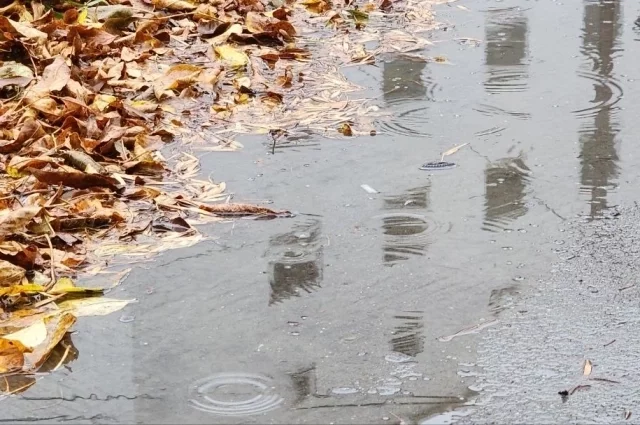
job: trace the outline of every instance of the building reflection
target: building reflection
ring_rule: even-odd
[[[425,216],[421,214],[411,213],[404,211],[426,210],[429,202],[430,186],[423,186],[410,189],[400,194],[385,197],[383,201],[383,209],[396,211],[385,215],[382,219],[382,229],[384,237],[383,248],[383,261],[385,265],[392,266],[399,261],[407,260],[415,256],[424,256],[428,243],[427,236],[430,225]]]
[[[394,316],[394,320],[398,323],[395,327],[390,340],[391,350],[397,352],[402,353],[406,355],[414,357],[418,354],[424,351],[423,318],[423,312],[417,311],[405,312],[398,315]]]
[[[621,18],[619,1],[586,1],[584,8],[584,25],[582,31],[582,40],[581,53],[588,60],[587,64],[592,72],[582,73],[583,77],[590,78],[594,84],[594,102],[599,106],[580,111],[585,122],[580,128],[579,137],[581,148],[581,170],[580,174],[581,192],[589,197],[589,218],[594,219],[602,216],[603,210],[607,209],[607,192],[612,188],[612,182],[618,175],[616,142],[619,126],[615,120],[616,110],[616,92],[618,100],[621,96],[621,90],[614,80],[614,57],[620,50],[618,40]]]
[[[314,219],[312,222],[296,225],[292,231],[272,237],[269,242],[269,254],[275,258],[269,262],[268,274],[271,291],[269,305],[281,302],[292,297],[298,297],[303,293],[310,293],[320,288],[323,277],[324,262],[323,257],[323,250],[321,242],[321,223]]]
[[[388,61],[383,61],[382,76],[382,88],[384,100],[388,103],[395,103],[395,101],[417,100],[427,98],[428,87],[425,83],[423,73],[426,68],[427,63],[423,61],[412,60],[407,58],[395,57]]]
[[[519,9],[488,10],[485,26],[485,63],[487,68],[484,86],[486,91],[493,94],[505,92],[523,91],[527,89],[528,65],[526,60],[528,55],[527,42],[528,27],[526,18]]]
[[[489,165],[485,171],[485,202],[483,230],[495,232],[507,229],[511,222],[525,215],[528,211],[525,202],[526,187],[530,179],[529,175],[530,171],[521,157],[503,159]]]

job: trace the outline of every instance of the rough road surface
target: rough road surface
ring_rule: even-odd
[[[635,207],[620,209],[604,221],[573,223],[567,226],[567,237],[550,276],[543,277],[534,289],[518,298],[517,303],[501,312],[501,326],[492,328],[479,347],[478,366],[481,370],[476,386],[482,388],[473,408],[468,409],[469,414],[460,419],[460,423],[610,423],[640,423],[640,369],[638,365],[640,316],[640,287],[637,283],[639,274],[640,245],[638,239],[640,228],[640,209]],[[593,366],[590,374],[585,376],[584,362],[590,360]],[[567,391],[570,395],[562,397],[560,391]]]

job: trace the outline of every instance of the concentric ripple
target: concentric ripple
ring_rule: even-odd
[[[591,102],[592,106],[572,111],[577,116],[582,118],[593,117],[601,111],[605,109],[610,109],[620,101],[624,94],[623,89],[619,83],[614,78],[600,75],[596,73],[588,72],[579,72],[578,75],[593,82],[594,92],[594,98]]]
[[[495,126],[475,133],[473,134],[477,137],[483,137],[495,134],[498,134],[507,129],[506,128],[506,127]]]
[[[526,66],[506,66],[504,67],[489,67],[486,74],[486,79],[484,83],[485,90],[489,93],[496,94],[511,92],[525,92],[528,88],[528,82],[527,84],[528,75]]]
[[[512,117],[518,119],[527,120],[531,118],[531,114],[526,112],[511,111],[491,105],[487,104],[479,104],[473,109],[483,115],[488,116],[505,116]]]
[[[406,260],[416,256],[424,256],[427,248],[434,234],[439,233],[447,233],[450,229],[450,225],[444,225],[428,218],[420,214],[396,213],[392,213],[379,216],[382,220],[382,228],[384,236],[383,251],[383,260],[386,265],[393,266],[396,262]]]
[[[398,135],[410,137],[430,137],[431,135],[426,131],[428,127],[428,106],[420,106],[414,102],[398,102],[390,105],[393,116],[379,123],[380,128],[382,133],[394,135]]]
[[[189,405],[195,409],[216,415],[225,416],[246,416],[260,414],[276,409],[283,403],[284,399],[275,392],[272,379],[263,375],[246,373],[220,373],[200,380],[194,383],[190,389],[189,396]]]

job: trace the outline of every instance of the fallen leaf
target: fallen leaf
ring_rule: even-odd
[[[65,61],[61,56],[57,56],[52,63],[45,68],[41,77],[37,84],[30,88],[28,91],[27,101],[32,104],[53,92],[62,90],[70,80],[71,72]]]
[[[17,341],[8,340],[0,337],[0,373],[7,373],[20,370],[23,368],[24,362],[24,354],[30,351],[29,349]]]
[[[137,301],[132,299],[128,300],[122,300],[99,297],[92,298],[83,298],[66,300],[58,303],[58,308],[63,311],[71,313],[76,317],[87,316],[97,316],[108,315],[123,308],[128,304]]]
[[[117,180],[111,177],[94,174],[89,174],[81,172],[51,171],[47,171],[34,168],[29,168],[26,170],[41,182],[50,185],[62,185],[75,188],[82,189],[97,187],[107,188],[115,191],[119,191],[119,184]]]
[[[23,231],[25,226],[35,217],[40,214],[43,208],[36,206],[32,206],[28,207],[24,207],[13,210],[3,209],[5,210],[0,210],[0,234],[8,234]]]
[[[71,327],[76,322],[76,318],[73,314],[61,312],[61,313],[44,319],[44,325],[46,328],[46,336],[45,340],[34,348],[33,351],[25,354],[25,359],[28,363],[23,367],[30,371],[35,371],[44,363],[55,347],[60,341]]]
[[[584,376],[588,376],[591,374],[592,370],[592,363],[591,361],[587,359],[584,363],[583,372]]]
[[[47,292],[52,295],[67,294],[83,294],[93,296],[97,295],[101,295],[104,293],[104,289],[100,288],[91,288],[77,287],[71,279],[67,277],[59,278],[55,285]]]
[[[338,131],[342,134],[346,136],[353,136],[353,132],[351,126],[350,127],[349,123],[343,123],[338,129]]]
[[[165,9],[175,11],[189,11],[197,9],[197,5],[190,1],[184,0],[153,0],[153,5],[158,9]]]
[[[6,61],[0,68],[0,89],[9,86],[13,86],[26,87],[34,78],[33,71],[28,67],[22,64],[12,61]]]
[[[155,82],[154,81],[153,89],[157,99],[162,99],[167,91],[180,90],[185,88],[197,82],[202,69],[194,65],[186,64],[180,64],[173,66],[166,71],[164,75]]]
[[[313,13],[320,14],[325,12],[331,9],[331,7],[329,3],[323,0],[303,0],[299,2],[309,11]]]
[[[16,285],[22,282],[25,278],[26,270],[13,264],[9,262],[4,260],[0,260],[0,287],[5,286],[9,286]]]
[[[8,340],[16,341],[26,347],[31,351],[37,346],[43,343],[47,336],[47,330],[44,319],[38,321],[30,326],[13,333],[2,336],[3,339]]]
[[[22,35],[28,39],[38,42],[42,42],[47,39],[47,34],[34,28],[28,23],[18,22],[8,19],[4,17],[0,17],[2,19],[7,21],[15,30],[17,32]]]
[[[465,146],[469,144],[470,143],[465,143],[460,145],[459,145],[452,148],[442,153],[441,161],[443,161],[445,156],[451,155],[455,153],[460,149]]]
[[[214,48],[215,51],[219,58],[228,65],[235,68],[238,67],[242,67],[248,65],[249,59],[246,54],[239,50],[227,44],[226,45],[218,46]]]

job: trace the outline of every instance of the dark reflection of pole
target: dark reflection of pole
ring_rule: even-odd
[[[391,347],[393,351],[402,353],[406,355],[414,357],[418,354],[424,351],[423,318],[423,312],[417,311],[412,312],[405,312],[393,317],[401,323],[396,325],[392,334],[393,336],[390,341]]]
[[[581,182],[582,190],[590,194],[590,218],[594,219],[601,216],[603,210],[607,208],[607,191],[611,180],[618,176],[617,166],[618,156],[615,145],[616,138],[619,128],[613,117],[613,107],[609,101],[612,97],[611,82],[614,65],[613,56],[617,51],[617,38],[619,34],[621,13],[618,1],[601,1],[586,1],[584,9],[584,20],[582,54],[593,62],[593,70],[597,75],[594,85],[595,102],[602,103],[593,117],[593,123],[582,127],[579,134],[581,145]]]
[[[396,58],[393,60],[384,62],[382,71],[383,75],[382,82],[383,98],[388,103],[393,103],[398,100],[419,99],[428,98],[427,89],[422,74],[426,67],[426,62],[414,61],[408,59]]]
[[[522,91],[526,90],[527,66],[526,59],[528,54],[527,47],[527,20],[519,10],[495,10],[487,13],[487,20],[485,26],[485,63],[487,67],[485,90],[490,93],[498,93],[512,91]]]
[[[485,216],[483,224],[483,230],[492,231],[502,231],[513,221],[526,214],[528,210],[524,200],[526,186],[529,180],[529,169],[521,158],[508,158],[489,164],[485,172]]]
[[[401,261],[417,256],[423,256],[428,246],[427,234],[429,230],[429,223],[422,214],[416,214],[414,210],[426,210],[429,203],[430,186],[423,186],[407,190],[400,194],[387,196],[383,201],[383,209],[398,211],[387,215],[382,220],[382,228],[384,236],[383,251],[383,260],[385,265],[392,266]]]
[[[317,221],[313,221],[298,225],[290,232],[274,236],[270,240],[269,254],[275,255],[275,259],[269,262],[269,269],[268,274],[271,291],[269,306],[293,297],[298,297],[303,293],[310,293],[320,288],[323,276],[324,263],[321,236],[321,223]]]

